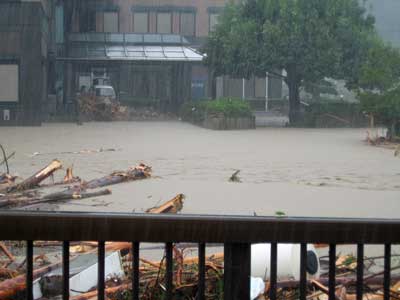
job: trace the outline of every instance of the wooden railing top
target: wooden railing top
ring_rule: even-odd
[[[201,215],[167,215],[112,213],[70,212],[52,212],[0,211],[0,240],[64,240],[68,241],[91,240],[116,241],[167,242],[195,242],[218,243],[259,243],[263,242],[296,243],[304,242],[313,243],[363,243],[367,244],[400,243],[400,219],[367,219],[272,217],[243,216]]]

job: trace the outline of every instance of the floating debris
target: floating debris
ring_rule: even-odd
[[[238,175],[240,172],[240,170],[238,170],[234,172],[229,179],[230,182],[241,182],[241,180]]]

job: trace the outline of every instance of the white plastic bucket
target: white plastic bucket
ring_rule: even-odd
[[[300,277],[300,244],[278,244],[277,273],[278,278],[293,278],[298,281]],[[270,244],[254,244],[251,248],[251,276],[256,277],[260,277],[265,280],[269,278],[270,274]],[[310,244],[311,245],[307,245],[308,265],[312,265],[307,268],[307,278],[319,278],[320,270],[319,258],[314,246]]]

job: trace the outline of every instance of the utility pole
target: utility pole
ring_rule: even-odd
[[[245,96],[246,98],[245,93],[245,78],[242,78],[242,100],[245,100]]]
[[[265,106],[265,110],[267,113],[269,109],[268,105],[269,99],[269,74],[270,73],[266,72],[266,83],[265,94],[266,102]]]

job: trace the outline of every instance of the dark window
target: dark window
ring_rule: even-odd
[[[195,36],[195,15],[194,13],[186,12],[182,12],[180,15],[180,34],[186,36]]]
[[[96,11],[92,9],[83,9],[80,11],[79,18],[79,31],[82,32],[95,32],[96,30]]]

